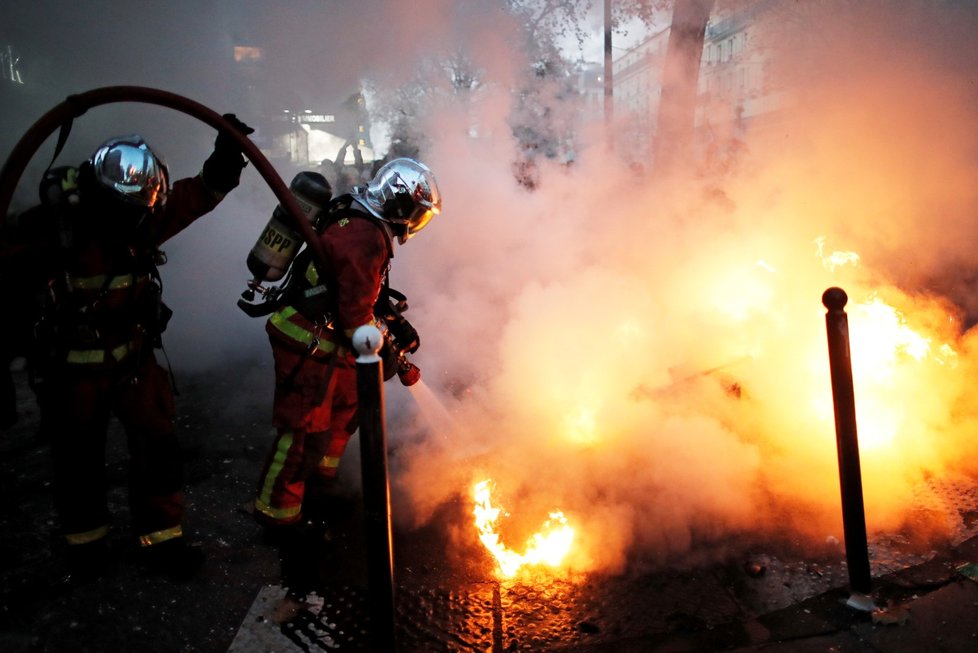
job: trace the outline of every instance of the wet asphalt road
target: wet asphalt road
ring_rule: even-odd
[[[205,375],[178,375],[180,433],[186,454],[188,513],[184,528],[209,556],[202,573],[186,582],[148,574],[138,563],[127,529],[125,453],[117,426],[110,432],[110,497],[117,523],[109,544],[113,558],[105,575],[93,580],[67,578],[55,542],[47,445],[36,436],[37,414],[21,373],[17,377],[22,420],[0,437],[0,561],[0,650],[11,653],[69,651],[220,652],[367,650],[370,608],[362,532],[362,513],[356,475],[348,476],[336,491],[326,532],[312,530],[296,540],[270,543],[242,507],[249,499],[271,435],[267,405],[234,392],[243,383],[260,388],[271,380],[264,363],[257,362]],[[406,651],[619,651],[668,649],[677,636],[696,643],[691,650],[723,650],[744,646],[751,639],[744,625],[749,619],[847,585],[843,552],[837,547],[817,556],[801,556],[790,543],[722,542],[723,555],[708,551],[700,559],[712,562],[664,569],[635,560],[629,572],[613,577],[559,578],[540,584],[496,581],[473,531],[469,540],[450,526],[468,520],[468,507],[460,501],[443,506],[427,526],[412,532],[395,531],[398,650]],[[926,561],[893,543],[875,542],[873,548],[875,571],[893,571]],[[974,483],[944,490],[961,504],[961,538],[974,534],[978,503]]]

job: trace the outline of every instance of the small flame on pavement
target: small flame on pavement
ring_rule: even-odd
[[[574,529],[568,525],[566,517],[559,511],[551,512],[543,527],[528,539],[525,552],[521,554],[509,549],[500,539],[497,529],[499,520],[503,512],[501,508],[492,504],[491,495],[491,480],[483,480],[474,485],[473,490],[475,523],[482,543],[495,558],[500,575],[507,579],[515,576],[522,567],[541,565],[551,567],[558,567],[569,552],[574,538]]]

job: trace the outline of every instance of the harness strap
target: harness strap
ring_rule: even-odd
[[[57,141],[54,153],[45,173],[50,170],[67,141],[73,122],[73,118],[70,117],[61,124]]]

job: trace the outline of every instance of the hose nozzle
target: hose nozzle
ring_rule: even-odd
[[[398,365],[397,374],[400,381],[404,386],[411,386],[417,383],[421,377],[421,371],[419,367],[403,358]]]

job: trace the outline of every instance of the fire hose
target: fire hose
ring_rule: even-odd
[[[38,149],[55,130],[62,128],[61,139],[65,138],[73,120],[93,107],[120,102],[138,102],[159,105],[185,113],[217,129],[232,135],[246,157],[268,184],[319,262],[325,263],[324,253],[310,223],[302,218],[303,214],[295,198],[268,160],[251,140],[239,132],[219,114],[207,107],[184,96],[154,88],[135,86],[109,86],[71,95],[40,117],[17,142],[0,171],[0,222],[4,222],[11,199],[22,174]],[[3,230],[0,225],[0,244],[2,244]]]

